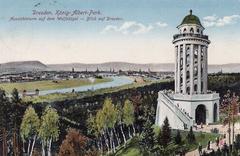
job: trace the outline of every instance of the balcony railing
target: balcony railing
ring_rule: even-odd
[[[197,34],[189,33],[185,33],[183,34],[177,34],[173,36],[174,41],[175,40],[182,37],[195,37],[204,39],[208,40],[208,36],[206,35]]]

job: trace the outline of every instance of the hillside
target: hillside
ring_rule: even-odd
[[[11,62],[0,64],[0,72],[3,73],[10,73],[17,72],[34,71],[38,71],[45,70],[49,67],[48,66],[44,64],[39,61],[20,61],[16,62]]]

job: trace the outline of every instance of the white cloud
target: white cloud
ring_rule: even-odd
[[[155,24],[159,27],[164,27],[168,26],[168,24],[164,22],[158,22]]]
[[[119,26],[113,25],[108,25],[103,29],[101,33],[116,32],[121,33],[126,35],[129,34],[145,34],[149,32],[155,28],[160,27],[166,27],[167,25],[167,23],[161,22],[157,22],[154,24],[149,24],[145,25],[141,23],[134,21],[126,21]]]
[[[221,18],[215,15],[211,15],[213,16],[207,16],[203,18],[203,23],[205,27],[221,27],[226,25],[230,25],[235,23],[240,19],[240,15],[237,15],[225,16]]]

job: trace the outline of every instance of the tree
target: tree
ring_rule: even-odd
[[[27,141],[28,141],[28,146],[27,151],[28,155],[32,155],[36,139],[38,134],[38,130],[40,125],[40,121],[38,116],[33,107],[31,106],[29,106],[25,112],[25,114],[24,114],[20,129],[20,134],[22,139],[24,143]],[[30,149],[31,147],[31,151]]]
[[[51,156],[51,149],[52,141],[57,141],[59,136],[59,116],[57,112],[54,108],[48,107],[47,107],[44,112],[41,118],[41,125],[39,131],[39,135],[41,139],[42,147],[42,155],[45,156],[45,147],[47,147],[48,155],[49,156]]]
[[[103,136],[104,140],[104,141],[107,147],[109,153],[109,146],[108,141],[105,130],[106,130],[106,123],[105,125],[106,120],[104,115],[102,111],[103,110],[98,110],[97,114],[96,115],[96,119],[95,117],[96,121],[97,132],[101,135],[100,138],[102,138]],[[102,144],[102,142],[100,139],[101,144]],[[104,146],[102,145],[101,145],[101,147]]]
[[[15,88],[12,90],[11,97],[11,101],[14,103],[19,103],[21,100],[19,96],[18,90]]]
[[[144,124],[143,132],[142,133],[142,137],[139,144],[140,144],[142,148],[149,152],[153,149],[155,142],[155,135],[154,130],[152,126],[153,126],[150,120],[147,120]]]
[[[11,121],[10,120],[11,128],[12,130],[13,128],[13,133],[12,137],[13,143],[13,152],[14,156],[15,156],[19,155],[18,146],[18,138],[16,134],[19,133],[20,133],[20,127],[22,120],[22,118],[26,109],[26,107],[23,103],[20,97],[17,89],[15,88],[14,88],[11,93],[10,103],[9,107],[10,111],[9,117]]]
[[[161,132],[159,140],[159,144],[163,146],[164,147],[166,147],[171,141],[171,130],[167,116],[164,121],[164,123],[161,129]]]
[[[227,113],[225,118],[224,119],[224,124],[228,124],[229,142],[230,144],[231,142],[231,122],[232,124],[232,131],[233,135],[232,141],[234,141],[235,131],[235,123],[239,121],[239,117],[237,116],[238,112],[238,108],[239,104],[238,103],[238,99],[239,97],[234,94],[236,93],[231,93],[231,92],[229,89],[226,94],[223,96],[222,105],[223,112]]]
[[[113,149],[114,154],[115,152],[115,146],[114,139],[113,130],[117,121],[117,113],[115,108],[113,104],[112,105],[112,100],[108,98],[106,98],[103,105],[102,112],[105,118],[106,131],[109,137],[110,144],[111,150]]]
[[[60,147],[59,154],[59,156],[85,156],[87,153],[87,149],[86,151],[87,145],[87,141],[88,141],[87,137],[86,137],[79,133],[79,131],[75,129],[69,129],[67,134]]]
[[[235,146],[236,150],[239,151],[240,149],[240,135],[239,133],[236,137]]]
[[[98,132],[98,127],[96,121],[96,117],[91,114],[90,115],[87,121],[88,133],[88,134],[92,135],[96,137],[96,143],[99,151],[101,151],[101,142],[100,135],[101,137],[99,130]]]
[[[125,146],[126,144],[126,137],[123,130],[123,120],[122,122],[123,118],[123,109],[121,104],[119,102],[116,106],[117,121],[117,123],[120,127],[121,133],[123,137],[124,143]]]
[[[7,155],[7,131],[10,130],[10,126],[9,123],[11,123],[11,108],[9,107],[10,103],[9,99],[6,95],[5,91],[1,89],[0,90],[0,127],[3,134],[2,135],[2,152],[1,154],[3,155]]]
[[[189,133],[187,135],[187,140],[189,144],[195,143],[196,141],[195,136],[192,129],[192,127],[191,125]]]
[[[127,127],[128,125],[129,135],[130,139],[132,137],[131,134],[130,127],[131,125],[134,131],[134,135],[135,134],[134,121],[135,121],[134,114],[134,108],[132,103],[128,100],[127,99],[124,103],[123,112],[123,121],[126,125]]]
[[[179,130],[177,130],[177,133],[174,140],[175,140],[175,144],[179,144],[177,145],[181,144],[182,140],[182,138]]]

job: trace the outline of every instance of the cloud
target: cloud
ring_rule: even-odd
[[[155,24],[159,27],[167,27],[169,25],[167,23],[163,22],[158,22]]]
[[[221,18],[215,15],[211,15],[213,16],[207,16],[203,18],[203,23],[205,27],[220,27],[228,25],[234,24],[240,19],[240,15],[237,15],[225,16]]]
[[[101,33],[105,34],[106,33],[112,32],[116,32],[127,35],[128,34],[145,34],[151,31],[155,28],[160,27],[166,27],[167,25],[167,23],[161,22],[157,22],[154,24],[145,24],[147,25],[134,21],[126,21],[119,26],[113,25],[108,25],[103,29]]]

